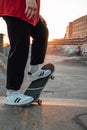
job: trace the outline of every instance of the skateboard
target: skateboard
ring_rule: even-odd
[[[44,67],[43,65],[41,69],[47,70],[51,70],[51,74],[46,77],[36,80],[31,82],[24,94],[30,96],[31,96],[35,99],[29,104],[35,103],[35,102],[39,105],[43,104],[42,103],[42,100],[40,99],[39,98],[42,91],[46,85],[49,79],[52,79],[53,81],[54,77],[53,75],[52,75],[54,71],[55,68],[53,64],[49,63],[47,64],[44,65]]]

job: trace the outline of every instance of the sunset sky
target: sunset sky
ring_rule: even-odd
[[[41,8],[40,13],[45,19],[47,23],[49,30],[49,40],[55,39],[57,38],[61,38],[63,37],[66,30],[66,26],[67,26],[69,22],[71,22],[76,19],[87,14],[87,0],[41,0]],[[0,20],[0,32],[6,32],[6,27],[5,23],[1,20],[1,17]]]
[[[41,0],[41,12],[42,16],[46,19],[48,26],[50,35],[49,36],[49,40],[51,40],[57,38],[61,38],[63,37],[66,30],[66,26],[67,26],[69,22],[71,22],[76,19],[87,14],[87,0]]]

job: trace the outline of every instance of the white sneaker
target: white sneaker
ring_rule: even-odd
[[[18,92],[13,92],[12,94],[7,96],[6,99],[5,104],[8,105],[25,105],[31,103],[33,101],[33,97],[27,96],[23,94],[21,94]]]
[[[30,74],[30,73],[27,74],[31,75],[32,81],[33,81],[46,77],[51,74],[51,71],[50,70],[46,70],[40,69],[34,73]]]

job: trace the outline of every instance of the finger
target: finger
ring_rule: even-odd
[[[36,15],[36,10],[34,9],[33,8],[28,18],[31,19],[35,17]]]
[[[25,15],[28,11],[28,6],[26,4]]]
[[[33,9],[29,8],[26,13],[26,17],[29,17],[31,15],[32,11],[32,10]]]

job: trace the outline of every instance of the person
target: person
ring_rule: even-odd
[[[19,90],[23,82],[25,69],[28,58],[29,48],[30,40],[30,36],[32,36],[34,38],[32,47],[31,56],[31,61],[30,63],[31,67],[30,72],[32,76],[33,74],[34,79],[32,80],[34,80],[48,76],[50,74],[50,70],[43,70],[39,69],[38,65],[43,63],[45,58],[47,42],[46,41],[44,35],[40,35],[41,32],[42,34],[44,27],[43,29],[42,23],[39,18],[40,6],[40,0],[12,0],[1,0],[0,3],[0,16],[6,21],[9,39],[10,41],[10,49],[8,57],[7,68],[7,75],[6,86],[7,90],[6,95],[6,99],[5,104],[10,105],[24,105],[32,102],[33,101],[33,97],[24,95],[19,92]]]

